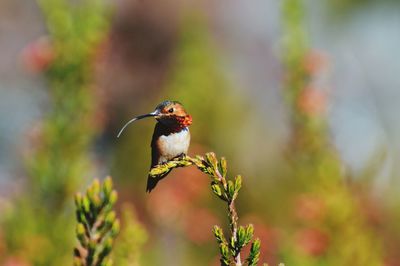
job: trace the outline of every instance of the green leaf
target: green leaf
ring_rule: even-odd
[[[104,181],[103,184],[103,192],[107,199],[108,198],[109,198],[113,188],[113,183],[111,177],[108,176]]]
[[[110,195],[109,202],[110,205],[113,206],[117,200],[118,199],[118,195],[116,191],[112,191]]]
[[[75,196],[77,218],[78,222],[76,226],[76,237],[80,243],[74,248],[74,265],[96,266],[103,265],[108,265],[112,261],[106,256],[111,252],[112,244],[120,230],[120,223],[116,216],[116,212],[111,210],[117,199],[117,192],[112,189],[112,182],[110,178],[107,178],[102,185],[96,180],[89,186],[84,197],[78,193]],[[82,254],[86,254],[79,261],[79,258]]]
[[[252,224],[249,224],[246,228],[245,236],[245,240],[244,245],[246,245],[250,242],[254,235],[254,228]]]
[[[120,224],[119,220],[115,220],[111,228],[111,235],[114,236],[118,235],[118,234],[120,231]]]
[[[91,190],[93,194],[94,195],[98,195],[100,192],[100,181],[98,179],[94,179],[94,181],[92,183]]]
[[[235,188],[234,183],[230,180],[228,180],[228,195],[231,200],[234,198],[235,192]]]
[[[258,239],[256,239],[252,244],[251,246],[249,255],[247,259],[245,260],[247,261],[249,266],[256,266],[259,260],[260,252],[260,240]]]
[[[227,244],[227,243],[222,230],[219,226],[215,225],[213,228],[213,232],[219,244],[223,243]]]
[[[242,248],[244,246],[246,239],[246,232],[244,227],[243,226],[239,226],[238,230],[237,228],[237,232],[236,239],[237,237],[237,242],[235,246],[238,249]]]
[[[78,223],[76,227],[76,235],[81,245],[83,246],[87,245],[88,241],[87,236],[86,238],[87,233],[85,227],[82,223]]]
[[[161,176],[167,174],[170,170],[168,166],[166,165],[157,165],[151,169],[150,170],[149,175],[152,177],[156,177]]]
[[[241,175],[237,175],[235,178],[235,192],[238,193],[242,186],[242,179]]]
[[[223,156],[220,160],[219,166],[221,174],[224,177],[226,177],[227,171],[227,161]]]
[[[211,186],[213,193],[219,197],[221,199],[225,201],[226,201],[226,197],[225,192],[224,194],[219,184],[215,181],[214,180],[211,184]]]
[[[230,262],[229,250],[228,246],[224,243],[221,243],[219,246],[221,255],[221,259],[220,260],[222,265],[224,265],[229,266]]]
[[[206,161],[209,165],[213,167],[213,169],[218,169],[218,161],[216,157],[215,153],[211,152],[207,153],[206,154]]]
[[[77,194],[76,192],[74,199],[75,201],[75,205],[78,211],[79,210],[82,208],[82,194],[78,192]]]
[[[85,213],[89,213],[90,211],[90,202],[87,196],[85,196],[82,198],[82,202],[83,210]]]
[[[116,219],[116,215],[115,211],[112,211],[108,213],[105,218],[105,222],[106,224],[111,226],[114,222]]]

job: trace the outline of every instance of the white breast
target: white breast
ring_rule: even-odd
[[[172,159],[183,153],[183,154],[187,154],[190,142],[190,135],[189,130],[190,129],[186,128],[177,133],[173,133],[167,136],[164,135],[160,136],[158,143],[160,150],[161,155],[159,161],[160,162],[164,162]]]

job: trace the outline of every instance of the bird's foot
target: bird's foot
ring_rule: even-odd
[[[186,154],[184,153],[182,153],[178,155],[171,160],[182,160],[186,158]]]

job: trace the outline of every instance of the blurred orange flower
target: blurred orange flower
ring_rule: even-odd
[[[20,257],[19,257],[13,256],[15,257],[10,257],[5,260],[4,262],[4,266],[31,266],[31,264],[30,264]]]
[[[327,99],[326,98],[326,93],[323,91],[312,86],[308,86],[302,90],[298,98],[298,108],[304,113],[308,115],[317,115],[325,113]]]
[[[312,221],[321,220],[325,215],[326,208],[325,204],[322,200],[322,199],[316,196],[303,194],[297,197],[295,201],[295,214],[298,219],[306,221]]]
[[[154,217],[156,221],[162,221],[162,223],[169,223],[178,226],[182,225],[184,218],[190,210],[189,209],[194,207],[195,201],[197,199],[209,188],[208,184],[209,180],[207,176],[198,171],[193,166],[175,170],[165,178],[159,186],[161,186],[151,193],[150,199],[148,202],[149,213]]]
[[[26,46],[21,53],[21,57],[24,67],[29,71],[33,73],[38,73],[46,70],[51,63],[54,59],[55,55],[53,47],[48,37],[40,37],[40,38]]]
[[[303,66],[306,72],[310,75],[315,75],[327,69],[329,65],[329,60],[327,55],[320,51],[313,50],[306,54],[303,60]]]
[[[259,238],[261,242],[261,248],[260,261],[267,261],[272,265],[277,265],[278,261],[279,243],[281,234],[280,230],[276,227],[272,227],[266,224],[260,217],[255,214],[249,214],[251,215],[246,215],[243,219],[241,223],[243,225],[249,224],[253,224],[255,230],[254,235],[255,238]],[[250,244],[244,248],[243,253],[248,254],[250,250]]]
[[[302,252],[308,255],[313,256],[319,256],[323,254],[326,250],[328,247],[329,243],[329,239],[327,234],[317,229],[310,228],[304,229],[303,229],[296,233],[296,244],[298,249]]]
[[[188,215],[186,220],[185,231],[188,238],[196,244],[201,244],[213,240],[212,229],[213,225],[220,224],[218,218],[211,212],[207,209],[203,208],[198,208],[192,210]]]

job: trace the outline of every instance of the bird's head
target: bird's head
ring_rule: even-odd
[[[158,121],[163,124],[169,127],[178,129],[187,127],[192,124],[192,118],[185,110],[182,104],[178,101],[174,101],[166,100],[161,103],[157,106],[153,112],[143,115],[138,116],[128,121],[120,131],[117,137],[119,137],[125,128],[131,123],[138,120],[148,117],[154,117]]]
[[[159,104],[156,108],[154,112],[156,114],[155,117],[157,120],[165,125],[173,127],[186,127],[191,125],[192,121],[192,117],[187,113],[182,104],[176,101],[168,101],[168,100]]]

